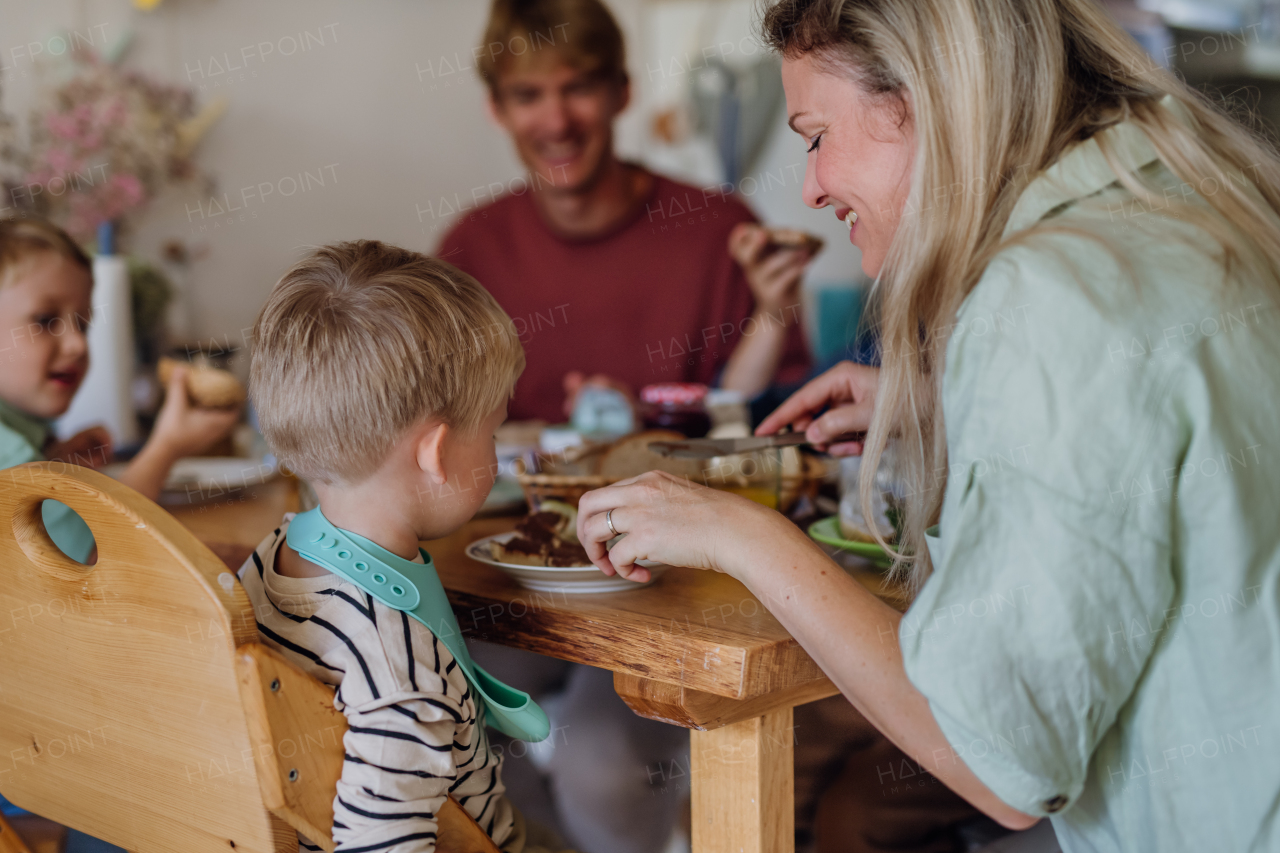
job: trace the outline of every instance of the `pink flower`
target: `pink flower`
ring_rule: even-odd
[[[65,173],[74,170],[79,165],[77,159],[68,150],[61,148],[51,148],[46,153],[44,159],[49,170],[54,173]]]
[[[56,137],[64,139],[73,139],[76,133],[76,122],[70,117],[63,114],[55,113],[51,113],[46,118],[46,126],[50,132]]]
[[[145,201],[146,193],[141,181],[133,174],[115,174],[109,180],[107,185],[110,190],[117,194],[121,203],[128,207],[134,207]]]

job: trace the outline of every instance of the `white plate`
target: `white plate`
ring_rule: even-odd
[[[165,482],[159,502],[163,505],[176,505],[195,504],[227,497],[250,487],[264,483],[276,476],[278,468],[275,464],[239,457],[187,457],[179,460],[173,465]],[[104,473],[117,479],[127,463],[114,463],[103,468]]]
[[[637,564],[650,569],[651,578],[648,582],[640,583],[617,576],[608,577],[593,566],[583,567],[545,567],[501,562],[492,556],[490,545],[494,542],[504,543],[518,534],[514,531],[483,537],[468,545],[465,552],[471,559],[500,568],[524,587],[537,591],[570,594],[587,594],[628,591],[646,586],[655,581],[669,566],[640,560]]]

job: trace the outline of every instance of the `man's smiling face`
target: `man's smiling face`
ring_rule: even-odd
[[[625,80],[607,79],[549,57],[549,61],[502,73],[490,102],[494,116],[510,135],[521,160],[529,170],[542,179],[532,178],[534,186],[550,192],[579,193],[590,188],[603,172],[612,154],[614,120],[629,102],[629,85]]]

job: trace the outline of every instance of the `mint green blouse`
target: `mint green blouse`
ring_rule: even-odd
[[[47,420],[30,415],[5,402],[0,400],[0,470],[43,459],[42,449],[51,433],[51,423]],[[46,500],[42,506],[42,519],[51,538],[65,554],[80,562],[85,562],[93,549],[95,541],[88,527],[78,514],[61,502]]]
[[[1280,282],[1225,275],[1213,241],[1178,215],[1173,200],[1202,201],[1216,186],[1186,187],[1162,164],[1142,130],[1124,123],[1105,132],[1120,162],[1163,190],[1153,205],[1140,201],[1117,182],[1095,138],[1076,146],[1028,187],[1007,224],[1006,237],[1035,225],[1059,227],[1001,251],[963,303],[947,351],[943,396],[949,460],[942,519],[928,543],[935,570],[901,624],[900,637],[908,677],[927,699],[952,749],[933,756],[935,763],[963,760],[1000,799],[1031,815],[1050,815],[1064,851],[1280,851],[1280,461]],[[1091,235],[1109,237],[1118,256]]]

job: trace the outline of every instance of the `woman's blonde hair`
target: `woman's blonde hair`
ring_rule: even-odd
[[[1099,136],[1099,145],[1121,183],[1150,207],[1172,206],[1170,213],[1204,228],[1222,247],[1221,260],[1228,275],[1237,270],[1272,281],[1280,280],[1280,160],[1271,146],[1151,60],[1093,0],[782,0],[765,11],[764,38],[787,59],[809,54],[832,73],[850,75],[867,92],[909,112],[914,131],[915,156],[906,211],[932,210],[932,215],[903,215],[877,285],[882,363],[876,407],[866,445],[859,490],[869,518],[873,475],[893,432],[896,469],[908,481],[902,544],[909,555],[894,565],[918,586],[932,570],[923,532],[939,518],[946,480],[947,454],[940,392],[947,336],[960,305],[998,251],[1053,227],[1037,227],[1001,239],[1014,205],[1027,185],[1071,146],[1123,121],[1132,121],[1145,132],[1163,163],[1185,183],[1198,188],[1213,179],[1221,191],[1173,203],[1140,183]],[[1162,100],[1168,94],[1186,111],[1189,121],[1180,121]],[[952,188],[984,187],[984,192],[954,192]]]
[[[404,431],[431,416],[473,436],[485,418],[509,397],[525,364],[523,349],[511,319],[475,279],[441,260],[378,242],[361,240],[322,247],[290,269],[275,286],[254,326],[250,388],[264,437],[284,465],[306,479],[354,484],[375,470]]]

